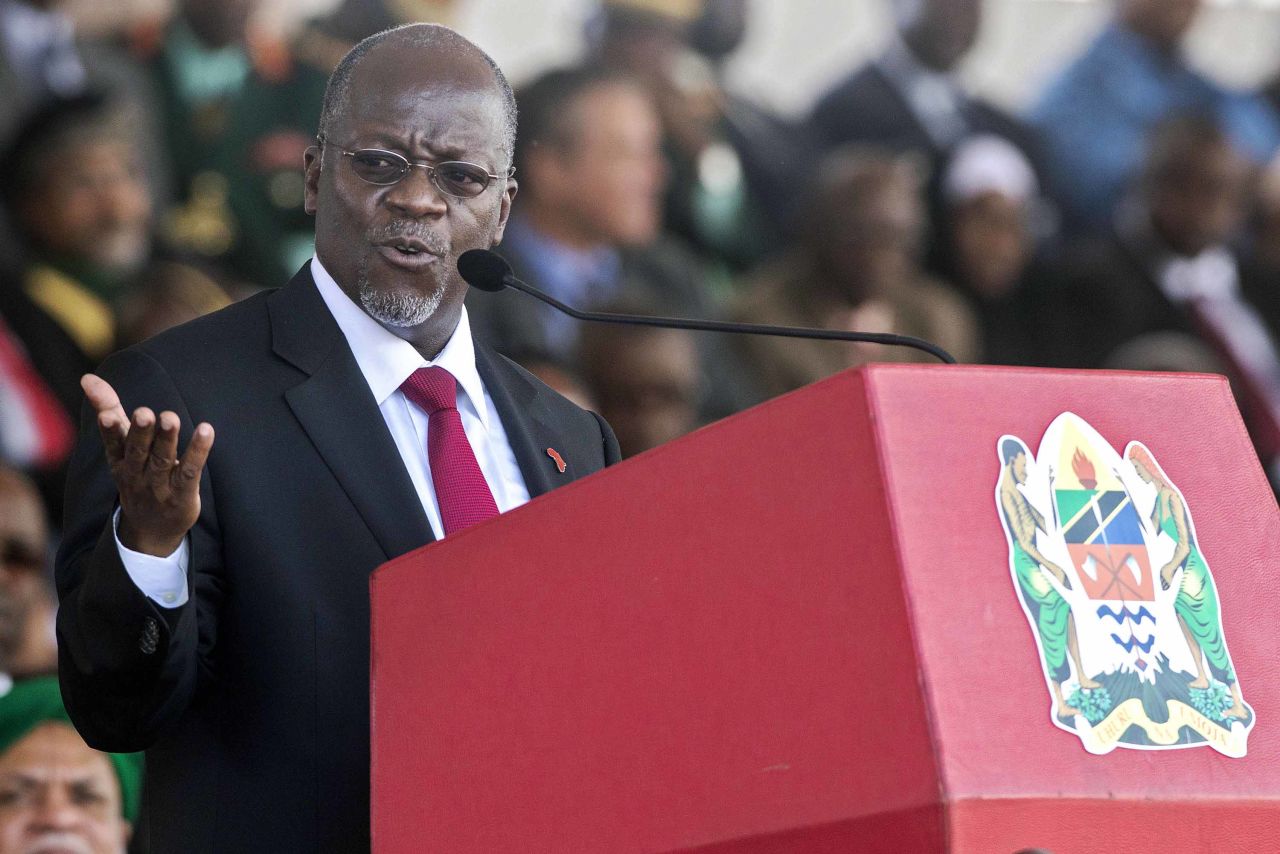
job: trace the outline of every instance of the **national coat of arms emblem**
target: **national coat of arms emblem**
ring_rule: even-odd
[[[1227,756],[1243,757],[1255,715],[1244,699],[1228,649],[1216,586],[1186,500],[1145,444],[1132,440],[1120,455],[1087,422],[1070,412],[1053,420],[1034,455],[1020,438],[1006,434],[996,443],[1000,467],[995,490],[997,510],[1007,537],[1013,586],[1032,631],[1051,698],[1051,722],[1077,735],[1088,752],[1102,755],[1118,747],[1153,750],[1207,746]]]

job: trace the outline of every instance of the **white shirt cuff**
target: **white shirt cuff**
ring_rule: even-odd
[[[162,558],[130,550],[120,542],[118,531],[120,512],[118,507],[113,517],[113,531],[117,548],[125,569],[131,579],[142,592],[163,608],[176,608],[185,604],[189,599],[187,577],[189,562],[189,545],[186,536],[172,554]]]

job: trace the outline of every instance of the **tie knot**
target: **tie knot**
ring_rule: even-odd
[[[454,376],[442,367],[435,366],[418,369],[406,379],[400,388],[409,400],[429,414],[446,409],[456,409],[457,382]]]

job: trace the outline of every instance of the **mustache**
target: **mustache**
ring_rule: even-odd
[[[384,225],[370,228],[367,234],[368,241],[374,245],[401,238],[412,238],[422,241],[426,246],[428,251],[436,255],[447,255],[449,250],[449,241],[421,222],[409,220],[392,220]]]

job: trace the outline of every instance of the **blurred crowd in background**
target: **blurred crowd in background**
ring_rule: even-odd
[[[1181,48],[1202,7],[1200,0],[1114,0],[1108,22],[1021,112],[1005,110],[969,91],[956,70],[975,45],[983,20],[982,0],[883,0],[895,25],[882,50],[813,98],[806,115],[785,117],[725,83],[724,68],[753,23],[749,0],[602,0],[583,23],[581,60],[517,81],[519,194],[501,251],[520,277],[576,307],[916,335],[940,344],[963,362],[1029,366],[1206,371],[1228,376],[1266,471],[1280,474],[1280,79],[1255,91],[1232,91],[1195,70]],[[416,20],[453,20],[448,0],[347,0],[283,37],[267,37],[253,26],[263,0],[179,0],[114,20],[100,8],[51,0],[0,0],[0,620],[0,688],[56,667],[48,560],[57,538],[63,473],[80,418],[79,378],[111,352],[290,278],[312,254],[311,220],[303,213],[302,151],[313,143],[327,74],[354,42],[383,28]],[[925,361],[922,353],[880,346],[580,325],[515,292],[468,297],[474,334],[613,424],[626,455],[639,453],[767,398],[867,361]],[[45,691],[36,703],[0,698],[0,735],[13,728],[17,740],[0,743],[0,854],[24,834],[94,832],[119,851],[128,780],[83,759],[111,794],[109,816],[93,815],[52,777],[35,797],[33,761],[68,755]],[[91,38],[76,10],[95,8]]]

